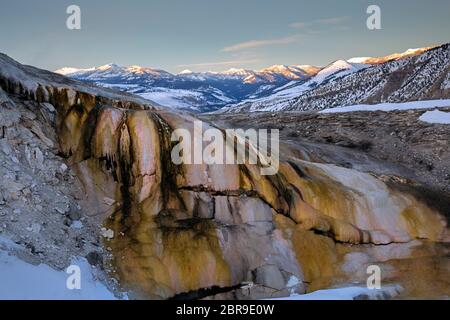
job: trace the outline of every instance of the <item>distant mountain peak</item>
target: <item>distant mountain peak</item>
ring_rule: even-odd
[[[354,57],[349,59],[348,58],[347,62],[352,63],[364,63],[369,60],[374,58],[372,57]]]
[[[96,68],[88,68],[84,69],[71,67],[64,67],[54,71],[56,73],[63,75],[68,75],[80,72],[85,72],[92,71]]]
[[[133,65],[126,68],[126,69],[131,72],[141,73],[146,71],[147,70],[152,70],[154,69],[139,66],[137,65]]]
[[[114,63],[110,63],[101,66],[84,69],[80,69],[69,67],[62,68],[55,71],[57,73],[68,76],[79,76],[82,78],[92,75],[93,77],[100,76],[116,76],[132,74],[138,75],[142,75],[146,74],[153,77],[158,76],[167,76],[171,74],[163,70],[156,69],[147,67],[142,67],[138,65],[133,65],[126,67],[124,67]]]
[[[231,68],[225,71],[217,73],[219,74],[232,75],[237,75],[246,76],[250,73],[252,73],[252,71],[241,68]]]
[[[288,69],[289,69],[289,67],[285,65],[273,65],[271,66],[270,66],[261,70],[262,71],[282,71]]]
[[[193,74],[193,72],[191,70],[187,69],[184,70],[178,73],[180,75]]]
[[[421,48],[411,48],[401,53],[396,53],[385,56],[379,57],[356,57],[346,60],[350,63],[355,63],[374,64],[378,64],[393,60],[397,60],[412,56],[421,54],[425,52],[434,48],[436,47],[423,47]]]
[[[331,63],[326,67],[324,68],[326,68],[334,66],[348,66],[352,63],[349,63],[349,62],[345,60],[339,59],[340,60],[336,60]]]
[[[95,69],[99,70],[104,71],[112,69],[117,69],[121,68],[120,66],[114,63],[111,63],[107,64],[100,66],[96,68]]]
[[[310,65],[296,65],[295,67],[302,70],[308,74],[310,75],[314,75],[318,73],[323,67],[321,67]]]

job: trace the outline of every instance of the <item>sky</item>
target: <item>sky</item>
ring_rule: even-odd
[[[380,56],[413,48],[436,45],[450,42],[450,0],[264,0],[35,0],[0,0],[0,51],[23,63],[50,70],[68,66],[84,68],[112,63],[125,66],[137,65],[162,69],[175,73],[188,69],[194,71],[222,71],[233,67],[257,70],[274,64],[297,65],[306,64],[324,66],[337,59],[346,59],[357,56]],[[381,8],[381,30],[370,30],[366,27],[367,7],[373,3]],[[81,8],[81,30],[70,30],[66,27],[67,7],[74,4]]]

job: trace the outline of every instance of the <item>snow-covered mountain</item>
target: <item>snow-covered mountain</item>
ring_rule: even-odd
[[[86,69],[62,68],[55,72],[65,75],[75,79],[91,82],[104,87],[113,88],[136,94],[160,104],[166,106],[184,109],[197,112],[204,112],[216,110],[226,105],[236,103],[245,99],[269,95],[273,93],[275,89],[292,81],[302,83],[308,80],[321,69],[310,65],[300,66],[292,66],[276,65],[257,71],[233,68],[223,72],[193,72],[186,70],[178,74],[172,74],[163,70],[136,66],[122,67],[115,64],[108,64],[103,66]]]
[[[421,48],[409,49],[404,52],[400,53],[395,53],[387,56],[379,57],[355,57],[348,60],[349,62],[354,63],[377,64],[385,63],[385,62],[402,59],[408,57],[414,56],[420,54],[429,50],[433,48],[434,47],[425,47]]]
[[[343,106],[354,103],[388,102],[394,98],[397,103],[409,98],[409,91],[417,90],[409,85],[409,89],[402,88],[415,79],[419,86],[423,83],[432,87],[435,81],[443,81],[443,86],[449,86],[444,70],[447,65],[445,57],[446,46],[436,48],[427,48],[410,49],[402,53],[397,53],[382,57],[356,57],[346,60],[337,60],[323,68],[307,65],[274,65],[258,71],[232,68],[223,72],[194,72],[187,70],[174,74],[158,69],[135,66],[124,67],[111,64],[86,69],[62,68],[56,72],[78,80],[90,82],[104,87],[116,89],[139,95],[164,106],[198,112],[234,112],[320,109],[335,106]],[[441,74],[423,74],[432,70],[444,73],[440,79]]]
[[[411,49],[401,54],[395,54],[379,58],[353,58],[346,61],[339,60],[322,69],[317,75],[302,83],[292,82],[276,90],[274,94],[264,97],[253,99],[248,99],[220,110],[220,112],[283,111],[294,111],[319,110],[332,107],[389,102],[402,102],[427,99],[450,98],[450,53],[449,44],[434,48]]]
[[[286,80],[305,81],[319,72],[320,68],[308,65],[294,66],[278,65],[274,65],[257,72],[253,72],[247,76],[244,80],[245,83],[268,83],[278,83],[282,82]]]
[[[369,64],[351,63],[343,60],[339,60],[332,63],[319,71],[315,76],[311,77],[306,81],[299,81],[295,80],[291,81],[285,85],[275,89],[273,94],[263,97],[252,97],[237,104],[225,108],[220,111],[229,112],[256,111],[272,111],[282,109],[287,101],[299,96],[303,92],[316,88],[327,83],[331,83],[347,75],[369,67]]]

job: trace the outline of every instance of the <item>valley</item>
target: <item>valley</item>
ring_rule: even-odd
[[[244,99],[268,94],[278,87],[293,81],[297,83],[302,83],[318,72],[319,68],[307,65],[293,66],[275,65],[259,71],[232,68],[223,72],[193,72],[186,70],[178,74],[172,74],[163,70],[136,66],[124,67],[112,64],[87,69],[63,68],[56,72],[70,77],[99,85],[103,87],[112,88],[136,94],[165,107],[180,109],[197,113],[215,111],[228,104],[235,103]]]

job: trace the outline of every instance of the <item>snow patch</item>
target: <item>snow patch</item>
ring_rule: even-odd
[[[354,105],[350,106],[336,107],[322,110],[318,113],[340,113],[360,111],[384,111],[386,112],[399,110],[422,109],[427,109],[439,107],[450,107],[450,99],[443,99],[441,100],[430,100],[416,101],[400,103],[383,103],[371,105],[363,104]]]
[[[53,72],[63,75],[73,75],[71,74],[86,72],[93,71],[96,69],[94,68],[90,68],[82,69],[70,67],[64,67],[60,69],[59,69]]]
[[[18,250],[23,248],[8,239],[0,237],[0,300],[87,300],[91,299],[100,300],[116,300],[115,296],[101,283],[93,276],[91,267],[85,258],[74,258],[72,264],[80,267],[81,273],[81,290],[67,290],[66,283],[69,276],[64,270],[60,271],[53,269],[45,264],[35,265],[27,263],[12,255],[9,251]]]
[[[438,110],[434,110],[432,111],[428,111],[423,114],[419,119],[420,121],[429,123],[438,124],[450,124],[450,112],[443,112]]]
[[[146,99],[152,100],[161,105],[166,106],[177,108],[183,108],[192,109],[195,104],[187,102],[188,101],[194,102],[202,99],[202,95],[198,92],[181,89],[157,88],[152,88],[153,91],[141,93],[139,93],[140,96]]]
[[[300,295],[298,294],[292,294],[291,296],[283,298],[271,299],[269,300],[355,300],[355,298],[363,298],[371,300],[375,300],[388,299],[396,296],[403,290],[401,286],[397,285],[391,285],[393,286],[388,286],[381,289],[369,289],[365,287],[359,287],[355,286],[322,290],[317,291],[307,294]]]
[[[352,63],[364,63],[368,61],[368,60],[372,58],[373,57],[353,57],[355,58],[348,59],[347,62]]]

